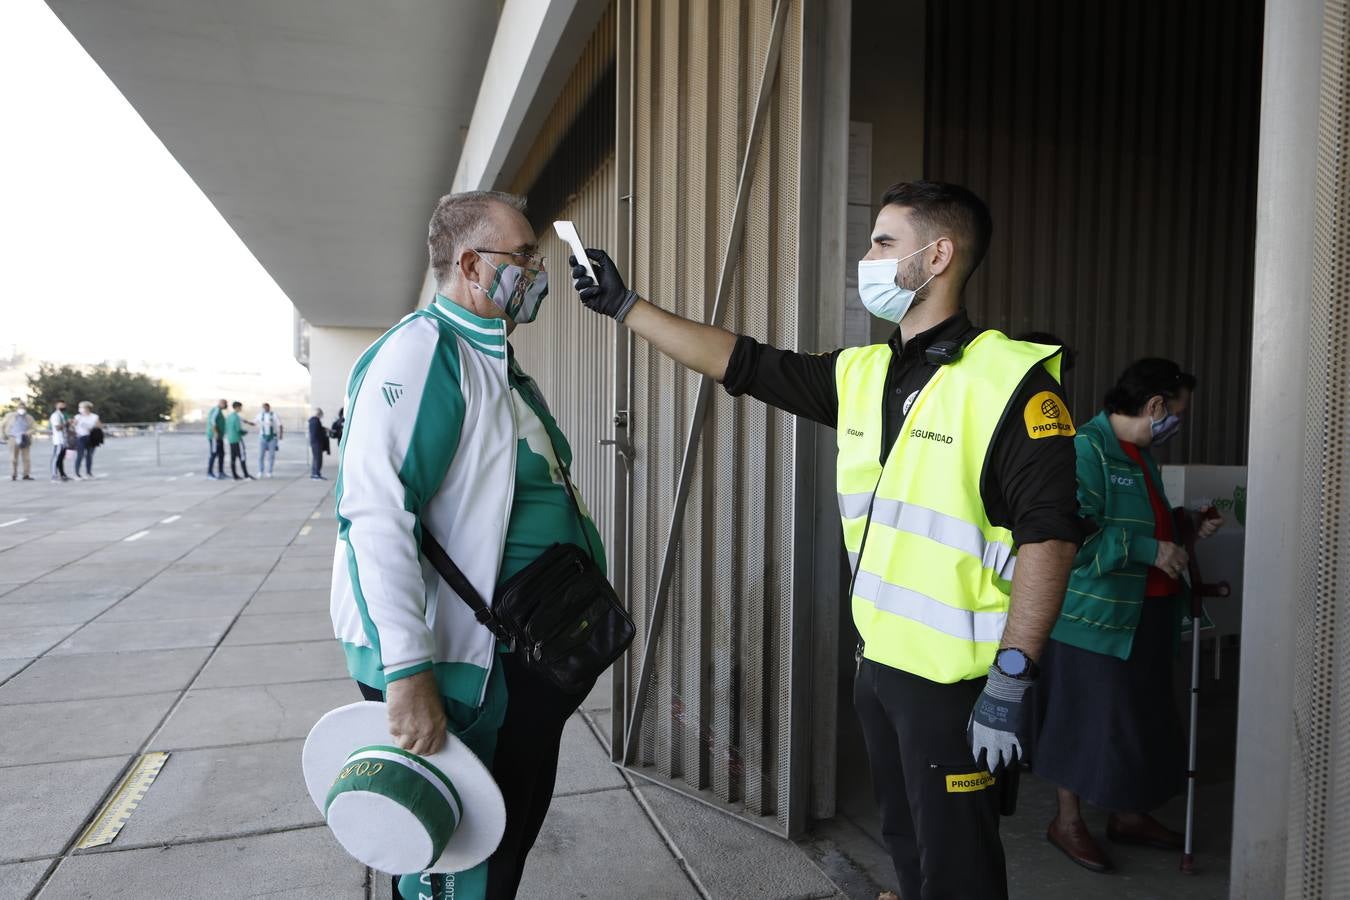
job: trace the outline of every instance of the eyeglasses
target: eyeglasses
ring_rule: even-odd
[[[473,248],[475,253],[489,253],[510,256],[517,260],[523,260],[528,264],[526,267],[538,271],[544,269],[546,257],[542,254],[528,254],[517,251],[508,251],[479,248]]]

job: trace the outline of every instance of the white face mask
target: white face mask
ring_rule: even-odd
[[[899,263],[925,251],[935,245],[935,241],[901,258],[866,260],[858,261],[858,288],[861,301],[871,314],[894,323],[900,323],[912,304],[917,292],[927,285],[936,276],[932,275],[923,284],[913,289],[901,287],[898,283]]]

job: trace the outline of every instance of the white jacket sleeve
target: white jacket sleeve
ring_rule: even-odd
[[[364,355],[353,371],[348,389],[346,429],[342,443],[337,505],[340,538],[346,542],[348,575],[368,639],[378,649],[386,683],[431,668],[435,641],[426,619],[427,595],[419,550],[419,510],[438,488],[453,457],[463,419],[464,402],[459,386],[458,358],[452,341],[441,342],[436,324],[422,317],[410,319]]]

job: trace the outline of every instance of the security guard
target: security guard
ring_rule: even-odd
[[[1015,341],[972,325],[963,308],[962,289],[983,258],[993,228],[987,208],[974,194],[956,185],[920,182],[895,185],[884,195],[868,254],[858,265],[859,297],[873,315],[899,324],[888,343],[812,355],[786,351],[671,315],[628,291],[611,259],[601,251],[589,251],[598,285],[573,261],[577,289],[587,307],[615,318],[677,361],[720,381],[731,395],[745,394],[838,430],[837,488],[851,573],[852,612],[861,640],[854,701],[864,732],[882,824],[904,900],[1007,897],[1004,857],[998,834],[999,789],[1006,765],[1018,757],[1024,694],[1037,675],[1036,660],[1057,617],[1080,533],[1075,492],[1073,425],[1058,386],[1060,347]]]

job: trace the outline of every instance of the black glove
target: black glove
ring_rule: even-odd
[[[996,666],[991,666],[985,688],[978,698],[968,725],[968,737],[976,764],[985,764],[992,774],[1000,765],[1010,765],[1025,755],[1018,734],[1022,724],[1024,712],[1024,696],[1032,681],[1011,678],[998,670]]]
[[[628,290],[613,261],[603,250],[587,249],[586,253],[590,260],[599,284],[588,275],[584,266],[579,263],[575,256],[569,256],[575,288],[585,306],[594,311],[611,317],[621,323],[639,297],[635,292]]]

